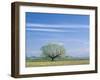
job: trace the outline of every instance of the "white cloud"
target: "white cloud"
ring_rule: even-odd
[[[67,24],[40,24],[30,23],[26,23],[26,26],[29,27],[37,27],[50,28],[89,28],[89,26],[87,25],[80,25],[78,24],[79,25],[74,24],[76,25],[70,24],[71,25]]]
[[[52,29],[36,29],[32,28],[28,28],[25,30],[34,31],[41,31],[54,32],[77,32],[74,30],[64,30]]]

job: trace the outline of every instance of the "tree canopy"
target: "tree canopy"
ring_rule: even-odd
[[[53,62],[55,58],[60,57],[61,57],[61,55],[65,54],[65,49],[63,45],[56,43],[51,43],[47,44],[43,46],[42,47],[41,49],[43,54],[47,57],[51,58],[51,59]]]

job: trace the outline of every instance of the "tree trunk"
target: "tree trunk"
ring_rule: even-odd
[[[53,56],[51,59],[53,60],[50,61],[54,61],[54,60]]]

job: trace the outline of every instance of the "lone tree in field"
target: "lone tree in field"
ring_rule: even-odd
[[[56,43],[57,44],[53,43],[48,43],[50,44],[44,45],[41,49],[42,51],[45,56],[51,58],[51,59],[53,62],[55,58],[60,57],[61,57],[61,55],[65,54],[65,50],[64,46]]]

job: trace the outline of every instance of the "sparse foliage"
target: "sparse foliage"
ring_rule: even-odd
[[[43,46],[42,47],[41,49],[43,53],[46,57],[52,58],[51,59],[53,62],[55,58],[60,57],[61,57],[61,55],[65,54],[65,50],[64,46],[56,43],[57,44],[51,43],[48,44]]]

